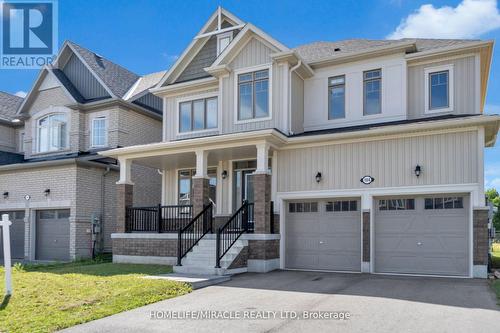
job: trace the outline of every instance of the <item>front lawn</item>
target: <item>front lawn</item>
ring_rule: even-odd
[[[152,303],[188,293],[192,290],[188,285],[166,280],[140,278],[146,275],[164,274],[171,272],[171,267],[156,265],[142,265],[84,262],[74,263],[45,266],[36,266],[14,267],[13,272],[13,296],[9,299],[4,299],[0,306],[0,332],[50,332],[93,320]],[[0,265],[0,303],[4,293],[4,268]]]
[[[492,247],[491,258],[492,268],[495,268],[500,269],[500,243],[494,243]],[[492,287],[494,290],[497,296],[498,303],[500,306],[500,280],[498,279],[497,279],[492,281]]]

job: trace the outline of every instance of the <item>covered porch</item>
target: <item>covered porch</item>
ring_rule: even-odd
[[[117,158],[120,164],[120,178],[118,184],[117,221],[115,239],[121,234],[129,234],[126,239],[138,238],[146,239],[148,234],[163,234],[162,239],[169,239],[178,248],[170,250],[169,255],[176,254],[180,263],[183,256],[207,234],[212,233],[217,234],[217,259],[221,258],[243,233],[252,233],[256,242],[278,232],[279,218],[275,218],[275,214],[273,202],[276,191],[276,173],[277,151],[284,143],[283,136],[275,130],[266,130],[261,132],[231,134],[222,136],[201,138],[116,149],[103,153],[107,156]],[[131,176],[131,169],[134,164],[155,168],[162,176],[162,202],[149,205],[145,207],[133,207],[134,180]],[[127,242],[122,239],[120,245],[123,249]],[[265,254],[265,246],[261,253]]]

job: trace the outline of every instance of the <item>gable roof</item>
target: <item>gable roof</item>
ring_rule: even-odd
[[[24,99],[15,95],[0,91],[0,120],[8,121],[9,122],[16,118],[17,111],[21,105]]]
[[[147,74],[139,78],[125,95],[123,99],[130,100],[134,100],[148,93],[149,89],[157,85],[159,81],[160,81],[167,71],[165,70],[163,71]]]
[[[293,49],[306,61],[312,63],[360,52],[364,52],[386,47],[396,46],[405,43],[414,43],[415,47],[414,53],[424,52],[453,47],[467,46],[476,44],[479,40],[436,39],[404,38],[397,40],[380,40],[358,39],[351,39],[332,42],[324,41],[315,42],[299,46]]]
[[[107,89],[116,97],[123,98],[128,91],[136,82],[140,77],[136,74],[119,65],[118,65],[103,57],[73,42],[69,41],[67,43],[77,54],[100,80]]]

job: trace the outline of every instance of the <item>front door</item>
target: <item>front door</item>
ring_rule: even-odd
[[[233,212],[240,208],[244,200],[246,200],[251,203],[254,201],[254,197],[253,174],[256,169],[247,169],[243,170],[234,170],[233,199]]]

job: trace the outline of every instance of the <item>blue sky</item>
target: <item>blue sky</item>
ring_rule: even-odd
[[[293,0],[212,1],[118,0],[59,0],[59,44],[68,39],[82,45],[139,74],[144,74],[167,69],[181,53],[218,5],[221,5],[245,21],[251,22],[262,29],[287,46],[292,47],[315,41],[329,41],[353,38],[382,39],[389,37],[414,37],[498,39],[500,35],[500,17],[497,0],[420,1],[390,0],[366,1],[336,1],[310,0],[306,2]],[[0,70],[0,90],[12,93],[29,91],[38,71],[30,70]],[[500,95],[496,93],[500,90],[500,54],[494,53],[485,112],[500,114]],[[495,148],[486,149],[485,175],[487,187],[494,186],[500,190],[500,148],[498,143]]]

